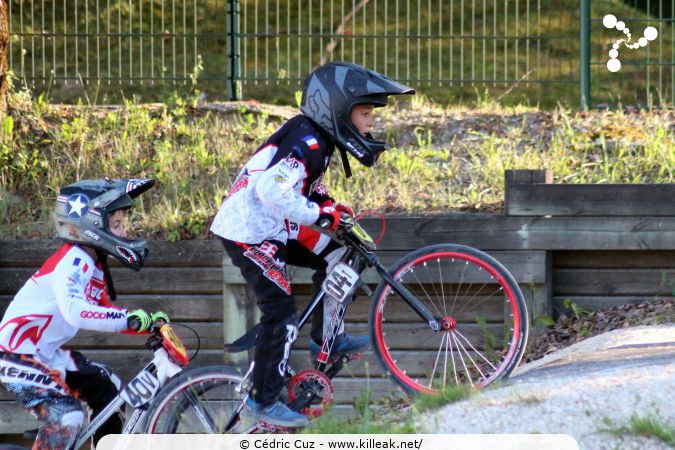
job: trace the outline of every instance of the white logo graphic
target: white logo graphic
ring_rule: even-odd
[[[81,218],[88,213],[88,209],[87,204],[89,203],[89,199],[85,196],[80,194],[76,194],[71,196],[67,199],[66,212],[67,215],[72,218]]]
[[[618,21],[614,15],[608,14],[603,19],[603,25],[609,29],[615,28],[625,34],[627,38],[618,39],[613,45],[613,47],[609,52],[610,59],[607,63],[608,70],[612,72],[616,72],[620,70],[621,64],[618,58],[618,51],[621,43],[623,42],[626,47],[630,49],[637,49],[641,47],[645,47],[648,43],[648,41],[652,41],[656,39],[658,35],[657,29],[653,27],[647,27],[644,31],[644,37],[639,38],[636,43],[628,43],[631,38],[631,33],[623,21]]]

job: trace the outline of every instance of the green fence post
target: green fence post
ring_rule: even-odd
[[[581,71],[580,77],[581,83],[581,107],[583,111],[588,110],[591,104],[590,87],[590,4],[590,0],[581,0],[581,65],[580,63]]]
[[[228,26],[227,41],[229,69],[228,82],[228,96],[230,100],[239,100],[241,96],[241,92],[239,80],[240,70],[239,35],[239,0],[228,0],[228,9],[227,13],[228,21]]]

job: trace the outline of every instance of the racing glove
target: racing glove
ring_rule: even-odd
[[[142,332],[147,330],[153,322],[150,315],[142,309],[137,309],[127,314],[127,324],[128,328],[133,330],[137,332]]]
[[[165,323],[170,323],[170,320],[167,314],[161,311],[156,311],[150,315],[151,323],[155,323],[159,321],[163,321]]]
[[[324,202],[319,206],[323,207],[327,207],[331,206],[335,208],[339,212],[348,214],[349,216],[354,217],[354,212],[351,207],[347,205],[339,203],[335,203],[334,201],[329,199]]]
[[[321,227],[330,231],[335,231],[340,223],[341,214],[335,207],[331,206],[327,206],[325,207],[321,207],[318,219],[315,223]]]

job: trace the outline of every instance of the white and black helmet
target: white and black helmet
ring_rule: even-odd
[[[382,107],[387,105],[389,95],[415,94],[415,90],[383,75],[356,64],[341,62],[332,62],[319,67],[308,76],[305,82],[301,103],[301,112],[331,136],[338,148],[343,152],[348,152],[364,165],[371,167],[386,148],[384,142],[376,140],[371,136],[363,136],[351,121],[351,112],[354,105],[367,104]]]
[[[155,184],[153,179],[100,179],[98,180],[84,180],[62,187],[59,192],[54,212],[57,235],[67,241],[86,245],[117,259],[127,266],[137,271],[142,268],[148,253],[145,239],[124,239],[113,234],[109,228],[109,216],[116,210],[134,207],[134,198],[151,188]]]

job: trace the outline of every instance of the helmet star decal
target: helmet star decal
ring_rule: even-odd
[[[66,206],[66,213],[68,217],[76,219],[81,218],[87,214],[89,210],[87,206],[90,200],[84,195],[80,194],[76,194],[71,196],[67,199]]]

